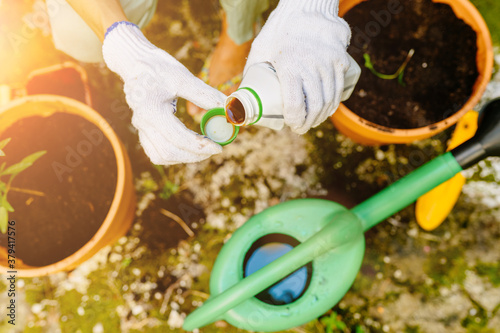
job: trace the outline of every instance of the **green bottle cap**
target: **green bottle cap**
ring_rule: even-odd
[[[201,121],[200,126],[202,134],[214,141],[222,146],[224,146],[234,141],[239,131],[239,127],[227,122],[224,108],[214,108],[205,113]]]

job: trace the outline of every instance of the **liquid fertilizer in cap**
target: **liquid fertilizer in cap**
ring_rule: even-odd
[[[249,68],[242,81],[239,89],[228,97],[225,102],[225,112],[228,122],[237,126],[258,125],[270,128],[276,130],[280,130],[284,127],[283,104],[279,81],[275,70],[270,63],[258,63]],[[349,56],[350,67],[345,75],[344,82],[344,90],[341,96],[341,101],[345,101],[350,97],[359,78],[362,70],[353,58]],[[331,110],[332,115],[335,110]]]
[[[223,146],[228,144],[232,142],[236,137],[240,128],[226,121],[225,112],[223,108],[216,108],[209,110],[203,117],[200,126],[202,134],[206,136],[215,142]]]

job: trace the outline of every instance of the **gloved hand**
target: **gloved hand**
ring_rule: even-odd
[[[243,73],[253,64],[263,62],[270,62],[275,69],[280,83],[284,106],[284,121],[296,133],[303,134],[311,128],[319,125],[338,108],[344,85],[344,75],[350,66],[346,50],[351,36],[350,28],[344,20],[338,17],[338,0],[280,0],[278,6],[272,13],[261,31],[254,41]]]
[[[204,83],[168,53],[156,47],[148,41],[137,26],[128,22],[118,22],[108,29],[103,45],[103,57],[108,67],[123,79],[127,103],[133,111],[132,124],[137,128],[140,141],[146,153],[154,164],[169,165],[179,163],[198,162],[222,151],[221,146],[214,142],[186,128],[178,118],[174,115],[176,111],[177,97],[182,97],[205,109],[222,106],[226,96],[220,92]]]

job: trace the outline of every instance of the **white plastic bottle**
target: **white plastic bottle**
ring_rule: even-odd
[[[261,63],[253,65],[249,68],[242,81],[238,90],[230,95],[225,102],[225,111],[227,121],[237,126],[258,125],[270,128],[276,130],[280,130],[284,127],[283,104],[279,81],[275,69],[268,63]],[[349,55],[350,66],[345,76],[344,83],[344,90],[341,97],[341,101],[345,101],[350,97],[359,78],[362,70],[353,58]]]

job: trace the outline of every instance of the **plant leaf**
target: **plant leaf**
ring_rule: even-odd
[[[39,151],[37,152],[32,154],[24,158],[21,162],[24,163],[29,163],[33,164],[36,160],[45,154],[46,154],[46,151]]]
[[[11,140],[11,138],[6,138],[8,139],[5,139],[1,141],[0,142],[0,152]]]
[[[404,70],[402,71],[401,72],[398,77],[398,82],[401,86],[405,87],[406,85],[406,84],[403,79],[404,74]]]
[[[8,213],[4,206],[0,207],[0,231],[5,234],[7,230],[8,222]]]
[[[9,212],[14,212],[14,209],[9,202],[5,199],[4,199],[2,203],[2,207],[3,207]]]
[[[23,171],[32,165],[32,163],[25,163],[19,162],[19,163],[9,166],[6,170],[1,173],[1,175],[15,175]]]
[[[0,172],[0,176],[3,175],[16,175],[31,166],[35,161],[46,153],[46,151],[41,151],[34,153],[26,157],[18,163],[10,166],[1,173]]]
[[[365,67],[370,70],[373,74],[382,79],[389,80],[395,79],[400,74],[397,72],[394,74],[390,75],[381,73],[376,70],[375,69],[371,60],[370,56],[366,53],[364,54],[365,66]]]
[[[382,79],[389,80],[395,79],[398,78],[399,85],[406,86],[403,80],[403,77],[405,69],[415,52],[415,50],[414,49],[410,49],[404,62],[403,63],[394,74],[389,75],[380,73],[376,70],[375,70],[372,62],[370,56],[366,53],[363,54],[363,55],[365,62],[365,67],[370,70],[373,74]]]

